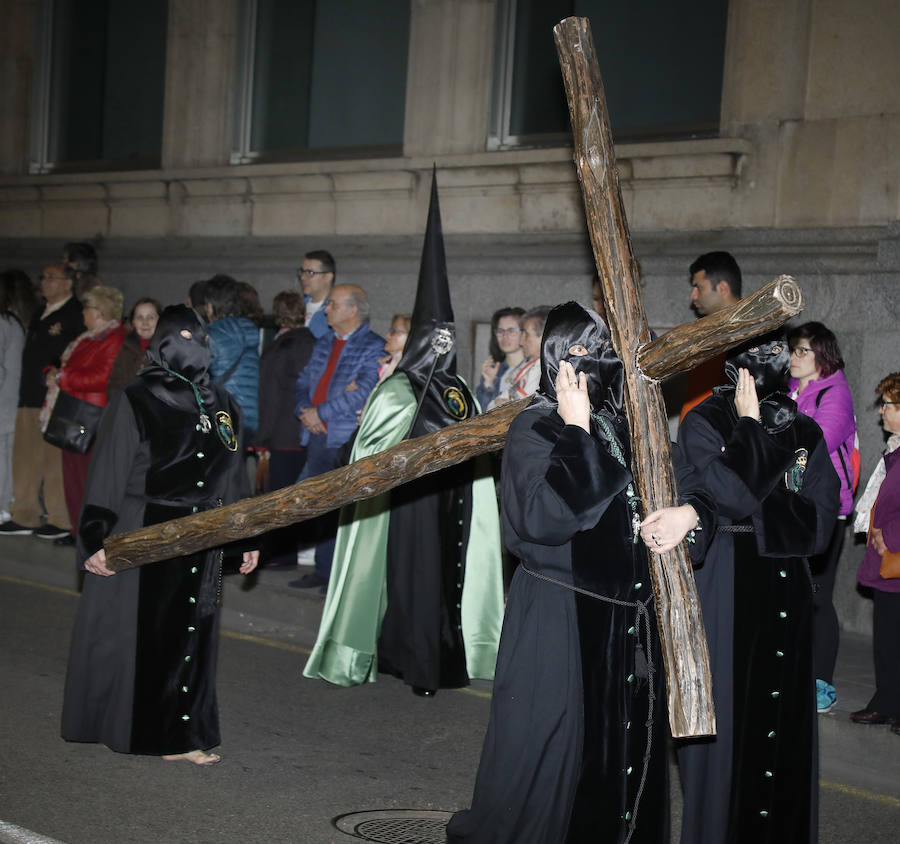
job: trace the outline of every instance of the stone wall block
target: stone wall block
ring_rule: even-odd
[[[166,198],[168,194],[167,183],[161,180],[150,180],[146,181],[124,182],[106,182],[106,190],[111,200],[124,199]]]
[[[320,194],[293,196],[285,194],[276,196],[268,195],[254,196],[252,202],[252,235],[257,236],[275,236],[334,235],[336,228],[336,206],[334,200],[328,195]]]
[[[171,234],[171,205],[166,196],[155,198],[151,197],[143,198],[111,200],[109,204],[109,237],[138,237],[143,238],[164,237]]]
[[[181,234],[187,236],[235,237],[250,235],[251,230],[252,204],[244,197],[227,197],[219,196],[186,197],[183,206],[183,220]]]
[[[42,216],[40,208],[35,204],[24,206],[17,203],[9,203],[0,201],[0,230],[6,238],[31,238],[40,237],[42,233],[41,220]]]
[[[42,202],[41,229],[41,236],[65,240],[84,239],[107,236],[109,232],[109,209],[105,201],[85,202],[59,200]]]
[[[524,232],[563,232],[576,231],[580,228],[587,229],[584,213],[583,197],[577,185],[573,184],[568,186],[562,186],[554,191],[547,190],[547,186],[541,185],[539,189],[534,189],[524,185],[520,187],[520,230]]]

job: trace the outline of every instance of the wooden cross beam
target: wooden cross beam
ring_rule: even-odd
[[[502,449],[508,428],[515,415],[528,404],[529,399],[523,399],[424,436],[402,442],[385,451],[288,487],[222,507],[108,537],[104,544],[109,568],[118,571],[244,539],[309,519],[351,503],[384,493],[395,487],[485,453]],[[729,308],[701,320],[677,327],[641,348],[638,355],[643,376],[656,382],[768,330],[773,330],[799,312],[800,293],[795,281],[784,275]],[[715,321],[717,330],[701,330]],[[710,338],[718,338],[718,343],[709,344]]]

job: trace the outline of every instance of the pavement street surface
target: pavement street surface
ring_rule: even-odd
[[[403,683],[380,675],[376,683],[346,690],[300,676],[310,642],[309,633],[285,625],[244,621],[234,612],[224,615],[218,677],[223,762],[211,768],[115,753],[102,746],[65,743],[59,737],[59,718],[69,636],[78,599],[74,589],[11,572],[0,558],[0,679],[0,842],[27,841],[27,831],[67,844],[126,844],[130,842],[243,842],[300,842],[304,844],[361,840],[338,830],[334,820],[348,813],[395,809],[452,811],[468,805],[489,710],[490,685],[482,682],[464,691],[443,690],[431,700],[415,697]],[[900,739],[883,728],[854,728],[861,744],[823,765],[820,842],[897,842],[900,823],[900,785],[891,771],[872,768],[869,747],[886,748],[900,757]],[[680,805],[675,793],[672,824],[677,832]]]

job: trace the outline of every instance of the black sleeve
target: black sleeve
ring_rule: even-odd
[[[545,545],[562,545],[577,533],[594,527],[614,497],[632,481],[631,471],[619,464],[599,441],[577,426],[558,424],[544,424],[546,417],[540,419],[538,424],[532,424],[533,416],[526,411],[513,422],[504,452],[501,485],[501,502],[510,525],[522,540]]]

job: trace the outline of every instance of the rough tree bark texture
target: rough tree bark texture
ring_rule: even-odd
[[[678,502],[662,391],[657,383],[644,378],[636,363],[638,351],[650,338],[619,183],[603,85],[587,18],[566,18],[553,29],[568,100],[574,143],[576,169],[582,186],[587,222],[614,346],[626,369],[625,397],[631,433],[632,470],[646,513]],[[715,734],[715,717],[708,652],[701,611],[686,546],[682,545],[663,555],[650,554],[650,569],[667,682],[670,725],[674,737]]]
[[[440,431],[398,444],[390,450],[292,486],[224,507],[110,537],[104,542],[109,566],[117,571],[250,537],[306,520],[349,503],[378,495],[406,482],[485,453],[502,449],[508,428],[515,415],[529,403],[526,398]],[[727,309],[692,323],[677,327],[638,350],[643,376],[658,381],[720,353],[736,344],[778,326],[797,313],[800,299],[799,287],[785,275]],[[722,336],[701,329],[715,320]],[[706,354],[697,352],[701,344]]]
[[[531,401],[527,398],[505,404],[492,411],[424,436],[402,442],[384,451],[295,485],[219,508],[108,537],[104,544],[109,568],[118,571],[251,537],[323,514],[349,503],[384,493],[401,484],[454,465],[482,453],[502,449],[508,427],[515,415]]]

